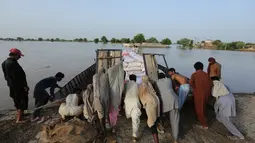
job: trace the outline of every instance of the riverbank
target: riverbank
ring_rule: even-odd
[[[209,121],[210,125],[208,130],[203,130],[192,125],[196,123],[195,117],[195,113],[191,107],[193,106],[192,101],[188,100],[185,104],[181,112],[180,131],[180,143],[187,143],[185,142],[194,143],[202,142],[211,143],[218,143],[222,142],[227,143],[253,143],[255,138],[255,124],[254,120],[255,116],[255,112],[252,112],[255,106],[255,94],[239,93],[241,94],[235,94],[237,111],[237,116],[233,118],[234,123],[240,131],[244,134],[246,138],[244,141],[238,140],[234,141],[227,138],[228,133],[224,126],[216,120],[212,110],[208,108],[208,116],[211,120]],[[18,124],[20,125],[15,124],[15,111],[10,111],[0,112],[0,133],[0,142],[11,143],[19,142],[20,143],[26,143],[30,141],[37,143],[36,136],[41,130],[41,126],[49,125],[55,122],[59,122],[60,118],[58,114],[58,106],[43,110],[43,115],[50,115],[52,119],[40,124],[34,123]],[[131,120],[126,119],[123,113],[122,114],[123,116],[119,117],[117,125],[117,132],[113,135],[116,139],[118,143],[127,143],[131,142],[131,135],[132,129]],[[147,126],[146,121],[146,117],[143,115],[141,118],[140,130],[140,134],[139,143],[147,143],[151,142],[152,138],[150,131]],[[170,125],[168,120],[164,123],[165,131],[164,135],[159,133],[160,143],[166,143],[172,141]],[[29,115],[25,118],[29,119]]]
[[[194,49],[207,50],[222,51],[229,51],[244,52],[255,52],[255,49],[238,49],[230,50],[218,49],[215,47],[211,48],[213,47],[201,47],[203,48],[197,47],[191,47],[193,48],[188,47],[186,48],[179,48],[182,49]]]

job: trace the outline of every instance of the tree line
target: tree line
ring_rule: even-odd
[[[146,37],[142,34],[138,34],[134,36],[133,39],[129,38],[123,38],[119,39],[117,38],[113,38],[109,40],[106,36],[102,36],[99,40],[99,38],[92,39],[94,40],[89,40],[86,38],[76,38],[72,40],[69,40],[57,38],[49,38],[45,39],[41,38],[35,39],[31,38],[27,38],[27,39],[21,37],[13,38],[0,38],[0,40],[11,41],[43,41],[60,42],[91,42],[98,43],[100,42],[105,44],[109,42],[114,43],[141,43],[145,42],[150,43],[159,43],[163,44],[168,45],[172,44],[171,40],[168,38],[162,39],[164,40],[158,41],[155,37],[151,37],[147,39],[144,38]]]
[[[219,50],[232,50],[245,49],[250,47],[251,46],[255,46],[255,43],[246,43],[242,41],[227,42],[223,42],[220,40],[216,40],[211,43]]]
[[[88,40],[87,38],[76,38],[72,40],[69,40],[57,38],[49,38],[45,39],[41,38],[36,39],[30,38],[25,39],[21,37],[13,38],[0,38],[0,40],[11,41],[40,41],[59,42],[86,42],[103,43],[105,44],[109,42],[112,43],[159,43],[166,45],[168,45],[172,44],[172,42],[169,38],[165,38],[160,41],[156,38],[154,37],[150,37],[146,39],[144,35],[141,33],[134,36],[133,39],[129,38],[120,38],[122,39],[115,38],[111,38],[110,40],[105,36],[100,37],[102,38],[96,38],[92,40]],[[232,50],[249,48],[251,45],[254,46],[255,46],[255,44],[253,43],[246,43],[241,41],[229,42],[223,42],[220,40],[214,40],[213,42],[212,40],[212,45],[217,48],[215,49],[222,50]],[[194,40],[186,38],[183,38],[179,40],[178,39],[176,43],[184,48],[192,48],[195,46],[197,46],[197,43],[194,43]],[[201,41],[199,44],[201,48],[201,44],[205,43],[205,41]]]

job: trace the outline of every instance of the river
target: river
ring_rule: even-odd
[[[29,108],[33,107],[34,103],[33,96],[33,89],[36,83],[43,78],[54,75],[60,71],[65,73],[65,78],[58,84],[62,86],[75,76],[88,67],[93,63],[96,55],[95,50],[103,48],[106,49],[116,49],[125,48],[119,44],[104,44],[64,42],[14,42],[0,41],[0,62],[4,61],[8,56],[10,48],[15,47],[20,49],[25,56],[18,61],[27,74],[27,78],[30,89],[29,100]],[[195,62],[200,61],[204,64],[204,70],[206,71],[208,63],[207,61],[208,57],[215,57],[218,62],[222,64],[222,74],[224,82],[228,85],[233,92],[244,92],[246,93],[255,92],[255,75],[254,77],[255,69],[255,53],[251,52],[222,51],[212,50],[201,50],[197,49],[193,50],[181,50],[174,45],[166,49],[154,48],[142,49],[143,52],[158,53],[162,53],[166,55],[166,59],[169,67],[173,67],[180,73],[188,77],[190,77],[194,70],[193,66]],[[8,88],[2,72],[0,72],[0,110],[5,109],[14,108],[13,103],[10,97]],[[158,59],[159,63],[163,64],[163,59]]]

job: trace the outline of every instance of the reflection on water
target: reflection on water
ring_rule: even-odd
[[[65,79],[59,85],[63,85],[76,75],[88,67],[94,62],[95,56],[95,50],[103,48],[114,49],[125,48],[119,44],[104,44],[82,43],[38,42],[8,42],[0,41],[0,60],[1,62],[7,58],[8,52],[11,47],[16,47],[22,50],[25,55],[26,56],[19,60],[27,75],[28,83],[31,89],[30,94],[30,108],[33,104],[33,100],[32,96],[34,85],[43,78],[54,75],[55,73],[60,71],[65,73]],[[158,53],[165,54],[167,62],[169,67],[174,67],[180,73],[189,77],[194,71],[193,64],[198,61],[203,62],[206,70],[208,64],[207,61],[208,57],[215,57],[217,61],[223,65],[222,73],[224,81],[235,92],[254,92],[255,70],[255,53],[208,50],[187,50],[179,49],[174,45],[169,48],[143,48],[139,51],[150,53]],[[8,89],[2,73],[0,71],[0,95],[1,99],[0,104],[0,109],[13,107],[13,103],[9,96]],[[163,64],[163,59],[158,58],[158,62]],[[246,77],[244,81],[243,74]]]

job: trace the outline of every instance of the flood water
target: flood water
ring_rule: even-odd
[[[13,47],[18,48],[22,51],[25,56],[18,61],[27,74],[27,78],[30,89],[29,100],[29,108],[33,107],[34,102],[33,98],[33,89],[36,83],[43,78],[54,75],[60,71],[65,73],[65,78],[58,84],[62,86],[79,73],[94,63],[95,55],[96,55],[95,50],[103,48],[106,49],[116,49],[125,48],[119,44],[105,44],[83,43],[39,42],[12,42],[0,41],[0,61],[2,62],[8,57],[9,49]],[[255,92],[255,75],[254,77],[255,69],[255,53],[249,52],[218,51],[214,50],[182,50],[173,45],[171,48],[164,49],[156,48],[142,49],[143,52],[150,53],[162,53],[166,55],[166,59],[169,67],[173,67],[180,73],[188,77],[190,77],[194,70],[193,66],[195,62],[200,61],[204,64],[205,68],[203,69],[206,71],[208,63],[207,61],[208,57],[215,57],[218,62],[222,64],[222,74],[224,82],[228,85],[233,92],[243,92],[248,93]],[[12,100],[9,96],[9,91],[3,76],[3,72],[0,72],[0,110],[5,109],[14,108]],[[158,59],[158,63],[164,64],[162,59]]]

